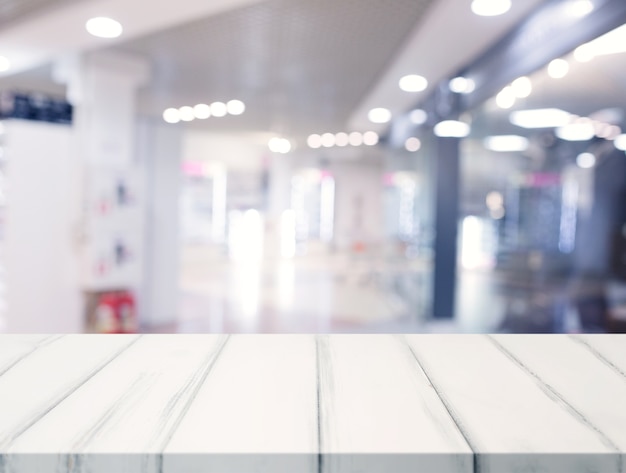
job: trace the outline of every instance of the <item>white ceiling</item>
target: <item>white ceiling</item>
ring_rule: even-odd
[[[211,129],[229,129],[273,131],[295,137],[316,133],[343,131],[353,110],[376,82],[392,57],[431,5],[432,0],[396,0],[389,2],[370,0],[269,0],[196,21],[123,44],[120,49],[152,58],[155,70],[151,86],[141,94],[141,108],[145,113],[160,115],[165,108],[235,99],[243,100],[248,106],[244,116],[195,122]]]
[[[283,133],[301,140],[309,133],[377,129],[365,119],[369,108],[380,105],[401,113],[414,105],[421,95],[401,92],[396,84],[400,76],[407,73],[418,73],[426,76],[432,84],[462,67],[493,43],[542,0],[513,0],[513,8],[502,17],[477,17],[470,12],[469,0],[293,0],[56,0],[10,0],[16,5],[33,4],[31,15],[0,29],[0,55],[7,55],[13,63],[12,73],[27,72],[0,80],[0,87],[38,88],[44,91],[62,91],[62,87],[51,83],[45,64],[70,52],[95,49],[109,46],[146,55],[155,63],[155,73],[151,85],[140,93],[140,111],[159,118],[164,108],[237,98],[247,102],[247,112],[243,116],[192,122],[186,126],[217,130],[237,130]],[[109,41],[91,37],[84,31],[84,21],[94,15],[110,15],[120,20],[126,29],[122,39]]]

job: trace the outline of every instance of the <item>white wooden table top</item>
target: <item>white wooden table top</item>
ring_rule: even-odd
[[[318,473],[569,472],[626,473],[626,335],[177,335],[68,335],[62,336],[0,335],[0,473]]]

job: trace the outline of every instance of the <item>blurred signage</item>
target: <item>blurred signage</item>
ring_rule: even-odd
[[[525,185],[532,187],[544,187],[558,185],[561,183],[561,178],[560,174],[556,173],[533,173],[527,175],[525,179]]]
[[[32,94],[17,92],[5,91],[0,93],[0,118],[4,119],[11,118],[56,123],[71,124],[73,115],[73,107],[66,101],[40,94]]]

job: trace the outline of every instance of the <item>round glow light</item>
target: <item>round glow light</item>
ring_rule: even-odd
[[[368,116],[369,120],[374,123],[388,123],[391,119],[391,113],[389,109],[383,108],[375,108],[369,111]]]
[[[581,17],[585,16],[594,10],[594,6],[591,0],[570,0],[569,4],[567,4],[568,12],[571,15],[577,17]]]
[[[268,145],[269,149],[273,152],[284,154],[288,153],[291,149],[291,143],[287,139],[276,137],[274,137],[269,140]]]
[[[516,97],[521,98],[526,98],[531,94],[532,90],[532,84],[531,80],[527,77],[523,76],[513,81],[511,85],[513,91]]]
[[[334,134],[330,133],[324,133],[321,137],[321,143],[323,147],[331,147],[335,145],[335,138]]]
[[[211,111],[211,115],[215,117],[223,117],[228,113],[226,104],[222,102],[213,102],[210,106]]]
[[[167,123],[174,124],[180,122],[181,119],[179,110],[174,108],[169,108],[163,112],[163,118]]]
[[[474,0],[471,5],[472,12],[477,15],[482,16],[496,16],[501,15],[507,12],[511,7],[511,0]]]
[[[590,61],[594,58],[594,54],[593,49],[589,44],[583,44],[574,50],[573,54],[575,59],[579,62],[585,63]]]
[[[310,148],[316,149],[320,148],[322,144],[322,140],[320,135],[318,134],[311,134],[307,139],[307,143]]]
[[[235,116],[243,114],[245,111],[245,105],[242,101],[238,100],[230,100],[226,105],[228,114],[235,115]]]
[[[498,135],[496,136],[490,136],[485,138],[483,142],[484,145],[487,149],[498,152],[516,152],[525,151],[528,147],[528,139],[522,136],[514,135]]]
[[[620,127],[616,125],[612,125],[608,127],[606,139],[611,141],[616,139],[617,137],[621,135],[622,131]]]
[[[372,131],[368,131],[363,134],[363,143],[367,146],[372,146],[376,145],[379,141],[379,137],[378,134]]]
[[[406,140],[405,145],[405,149],[410,152],[417,152],[421,147],[421,142],[418,138],[414,137],[411,137]]]
[[[199,104],[195,106],[194,107],[194,114],[195,118],[200,119],[206,119],[210,117],[211,115],[211,110],[208,104]]]
[[[622,134],[618,136],[617,136],[613,142],[615,147],[620,150],[626,152],[626,134]]]
[[[548,75],[555,79],[559,79],[565,77],[569,71],[569,65],[567,61],[563,59],[555,59],[549,63],[548,68]]]
[[[504,203],[503,195],[499,192],[495,191],[491,191],[486,197],[486,204],[488,208],[492,210],[502,208]]]
[[[422,76],[413,74],[411,75],[407,75],[401,78],[399,82],[399,86],[403,91],[410,92],[420,92],[426,89],[428,85],[427,79]]]
[[[102,38],[116,38],[122,35],[123,29],[122,25],[117,21],[113,19],[105,17],[96,17],[86,21],[86,29],[91,35]]]
[[[10,62],[6,57],[2,56],[0,56],[0,72],[4,72],[9,70],[11,66]]]
[[[349,144],[353,146],[359,146],[363,144],[363,136],[361,133],[357,132],[351,132],[349,136]]]
[[[595,136],[595,129],[592,123],[583,123],[574,123],[566,125],[557,129],[556,134],[558,138],[568,141],[587,141],[591,139]]]
[[[466,94],[473,92],[475,88],[475,82],[471,79],[463,77],[456,77],[451,79],[449,83],[449,87],[451,91],[455,93]]]
[[[594,154],[586,152],[578,155],[576,159],[576,163],[580,168],[587,169],[592,168],[596,163],[596,158]]]
[[[434,130],[435,135],[441,137],[451,137],[460,138],[468,136],[470,132],[470,126],[466,123],[460,121],[452,120],[445,120],[435,125]]]
[[[507,109],[511,108],[515,104],[516,96],[515,92],[511,86],[506,86],[496,97],[496,103],[499,107],[503,109]]]
[[[191,121],[195,119],[194,109],[192,107],[188,106],[184,106],[179,109],[180,120],[188,122]]]
[[[414,110],[410,113],[409,118],[412,123],[416,125],[420,125],[424,124],[427,120],[428,116],[426,112],[424,110],[420,109],[415,109],[417,110]]]
[[[492,209],[490,211],[490,216],[495,220],[499,220],[505,217],[505,209],[502,207],[498,207],[500,208]]]
[[[509,120],[512,124],[525,128],[553,128],[566,125],[571,122],[574,116],[564,110],[553,108],[543,109],[519,110],[511,113]]]
[[[340,147],[343,147],[348,145],[349,143],[349,139],[348,134],[343,132],[340,132],[335,135],[335,144]]]

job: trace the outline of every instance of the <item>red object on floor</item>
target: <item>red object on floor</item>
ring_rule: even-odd
[[[130,333],[136,333],[138,329],[138,325],[135,300],[132,294],[128,291],[116,291],[102,294],[99,299],[98,305],[95,312],[95,330],[99,333],[111,334]]]

